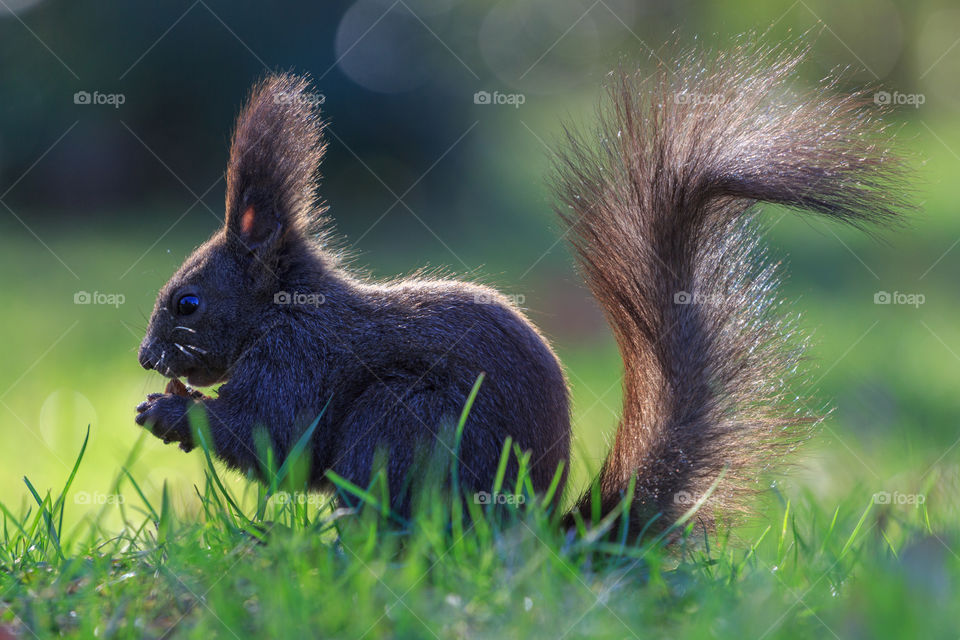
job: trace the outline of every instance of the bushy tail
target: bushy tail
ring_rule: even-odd
[[[659,523],[669,524],[689,509],[722,476],[699,516],[711,524],[716,513],[735,514],[760,471],[796,443],[816,420],[788,395],[787,378],[796,370],[803,346],[791,321],[778,313],[776,265],[767,262],[750,219],[754,202],[771,202],[815,212],[855,226],[895,222],[904,206],[904,164],[887,152],[887,133],[877,122],[868,94],[837,93],[834,80],[805,95],[790,91],[788,82],[803,55],[747,46],[720,55],[688,54],[672,67],[662,65],[653,75],[612,73],[597,132],[569,133],[555,170],[560,210],[587,282],[613,328],[624,363],[624,407],[615,442],[598,479],[602,513],[612,512],[636,475],[632,518],[639,527],[660,513]],[[592,513],[590,491],[576,508],[585,515]]]

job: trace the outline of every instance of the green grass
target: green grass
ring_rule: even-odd
[[[105,506],[74,523],[64,517],[65,506],[77,497],[71,486],[87,445],[85,441],[62,490],[41,492],[25,477],[31,500],[16,513],[4,506],[0,554],[3,629],[21,636],[116,637],[313,637],[733,637],[946,637],[956,629],[956,581],[960,575],[960,561],[948,548],[957,530],[933,529],[927,503],[909,508],[878,504],[865,491],[855,490],[835,508],[820,509],[812,499],[774,502],[752,526],[703,537],[693,519],[673,532],[671,546],[659,538],[633,543],[580,532],[563,534],[556,513],[520,490],[524,478],[497,480],[501,492],[527,498],[521,506],[493,507],[455,501],[437,491],[425,493],[413,518],[399,522],[382,508],[386,500],[376,477],[366,490],[338,482],[353,508],[338,510],[328,497],[294,491],[302,482],[302,464],[284,465],[272,471],[273,483],[242,483],[242,494],[229,489],[205,451],[198,454],[207,464],[193,499],[199,513],[178,513],[165,486],[153,502],[128,469],[144,451],[136,447],[113,482]],[[105,529],[106,513],[113,509],[123,522],[118,534]]]

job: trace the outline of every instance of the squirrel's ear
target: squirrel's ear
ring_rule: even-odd
[[[249,194],[238,203],[238,207],[228,213],[226,225],[228,235],[231,241],[235,242],[241,250],[252,252],[263,252],[274,248],[282,238],[284,231],[284,223],[283,216],[279,214],[274,204],[265,199],[255,197]]]
[[[256,85],[238,119],[233,137],[227,173],[226,215],[225,230],[229,240],[240,250],[265,254],[279,247],[286,238],[305,233],[320,211],[316,203],[315,188],[316,174],[325,149],[322,133],[323,125],[314,106],[320,102],[305,78],[285,74],[271,76]]]

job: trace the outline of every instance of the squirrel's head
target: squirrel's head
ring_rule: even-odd
[[[227,172],[226,213],[224,226],[185,261],[159,293],[139,355],[140,365],[172,378],[186,376],[191,385],[206,386],[227,379],[235,362],[260,334],[289,272],[315,247],[309,237],[311,224],[323,213],[315,198],[316,173],[325,148],[315,99],[305,79],[289,75],[270,76],[255,87],[236,125]]]

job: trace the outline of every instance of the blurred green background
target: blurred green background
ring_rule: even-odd
[[[394,276],[428,264],[477,277],[517,296],[560,351],[573,387],[576,437],[576,488],[605,453],[619,407],[619,359],[601,315],[578,279],[554,221],[547,187],[548,150],[559,137],[562,121],[588,123],[604,74],[622,58],[643,64],[667,42],[727,47],[736,34],[755,30],[771,43],[798,39],[813,46],[799,83],[811,85],[837,66],[848,69],[842,90],[868,85],[915,103],[895,106],[891,120],[917,168],[916,200],[921,210],[907,228],[875,238],[767,209],[765,218],[774,255],[788,259],[790,277],[783,290],[814,335],[810,374],[796,392],[835,410],[784,486],[811,490],[829,503],[881,491],[928,492],[927,500],[953,504],[960,481],[958,271],[960,259],[956,180],[960,164],[960,9],[948,1],[909,2],[808,0],[662,3],[621,0],[528,0],[501,2],[386,0],[307,4],[202,0],[158,3],[0,0],[0,300],[0,500],[15,510],[27,501],[24,474],[40,489],[63,484],[89,423],[92,441],[74,489],[81,497],[66,509],[76,519],[102,502],[141,433],[133,421],[135,405],[164,382],[138,366],[135,356],[156,292],[187,254],[221,224],[227,146],[232,121],[250,85],[270,69],[311,73],[330,124],[322,193],[340,232],[374,276]],[[130,469],[154,493],[168,480],[184,513],[197,509],[192,485],[201,476],[200,454],[186,455],[149,438]],[[881,291],[923,295],[922,306],[873,304]],[[520,106],[474,103],[478,91],[523,95]],[[118,304],[75,304],[80,292],[105,294]]]

